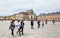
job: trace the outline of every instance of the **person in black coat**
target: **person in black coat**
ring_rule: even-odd
[[[47,20],[45,20],[45,24],[47,24]]]
[[[40,27],[40,21],[37,21],[38,27],[39,29]]]
[[[23,32],[24,28],[24,23],[22,19],[21,24],[21,25],[19,29],[20,29],[19,34],[21,37],[21,31],[23,36],[24,34]]]
[[[10,25],[9,30],[11,29],[11,35],[14,36],[14,30],[15,26],[14,21],[13,19]]]
[[[31,29],[35,29],[33,27],[34,24],[32,19],[31,21]]]

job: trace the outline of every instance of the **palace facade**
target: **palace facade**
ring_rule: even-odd
[[[36,14],[33,13],[35,12],[31,9],[32,10],[27,10],[26,12],[22,12],[18,13],[8,16],[7,16],[3,19],[8,20],[36,20]]]
[[[43,14],[42,15],[40,14],[37,19],[38,20],[47,20],[52,21],[50,20],[60,21],[60,12],[55,12],[57,13],[53,13]]]
[[[49,21],[53,20],[60,21],[60,12],[57,12],[45,14],[43,13],[38,16],[36,16],[36,15],[32,9],[29,9],[31,10],[27,10],[26,12],[21,12],[8,16],[0,16],[0,20],[49,20]]]

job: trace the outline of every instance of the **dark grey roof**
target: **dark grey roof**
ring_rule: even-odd
[[[41,14],[38,16],[43,16],[54,15],[60,15],[60,12],[55,12],[51,13],[45,14]]]

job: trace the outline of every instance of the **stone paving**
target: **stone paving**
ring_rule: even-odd
[[[40,26],[39,30],[37,27],[37,23],[38,22],[34,21],[34,29],[31,29],[30,22],[31,21],[23,21],[25,22],[24,31],[24,36],[20,36],[16,34],[17,28],[15,28],[14,32],[14,36],[15,37],[11,36],[11,31],[9,29],[10,21],[0,21],[0,38],[60,38],[60,22],[56,22],[54,25],[52,22],[48,22],[48,24],[45,24],[44,27]]]

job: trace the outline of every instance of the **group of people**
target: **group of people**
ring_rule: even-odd
[[[35,29],[33,28],[34,24],[33,20],[32,19],[31,22],[31,29]],[[40,21],[41,20],[37,21],[38,26],[36,27],[40,28],[40,24],[41,26]],[[42,21],[42,28],[44,25],[44,21]]]
[[[17,29],[17,35],[18,33],[21,37],[21,31],[23,36],[24,35],[23,32],[24,24],[23,19],[20,23],[20,20],[18,20],[16,26],[15,26],[14,22],[16,21],[14,20],[12,20],[10,25],[9,29],[11,29],[11,35],[14,36],[14,28],[17,27],[18,31]]]
[[[17,27],[17,29],[18,29],[16,33],[20,35],[20,36],[25,34],[23,33],[24,25],[25,25],[23,19],[22,21],[18,20],[17,21],[16,25],[15,22],[14,24],[15,20],[12,20],[10,24],[9,30],[10,28],[11,30],[11,35],[14,36],[14,28]],[[35,21],[31,20],[31,29],[35,29],[34,28],[33,25],[34,27],[34,22]],[[40,21],[37,21],[38,26],[36,27],[40,28],[40,24],[41,26]],[[42,26],[44,26],[44,21],[42,21]]]
[[[24,24],[25,26],[23,19],[22,21],[18,20],[17,19],[17,23],[15,25],[15,20],[12,20],[10,24],[9,28],[11,31],[11,35],[14,36],[14,30],[16,26],[17,28],[17,32],[15,32],[21,36],[22,35],[24,35],[23,31],[24,27]],[[34,29],[34,22],[35,21],[31,20],[31,29]],[[41,22],[40,24],[41,21],[39,19],[37,22],[38,25],[37,28],[40,28]],[[44,26],[44,21],[42,21],[42,27]],[[45,20],[45,24],[47,24],[47,20]],[[54,19],[53,22],[52,20],[53,24],[55,23]]]

